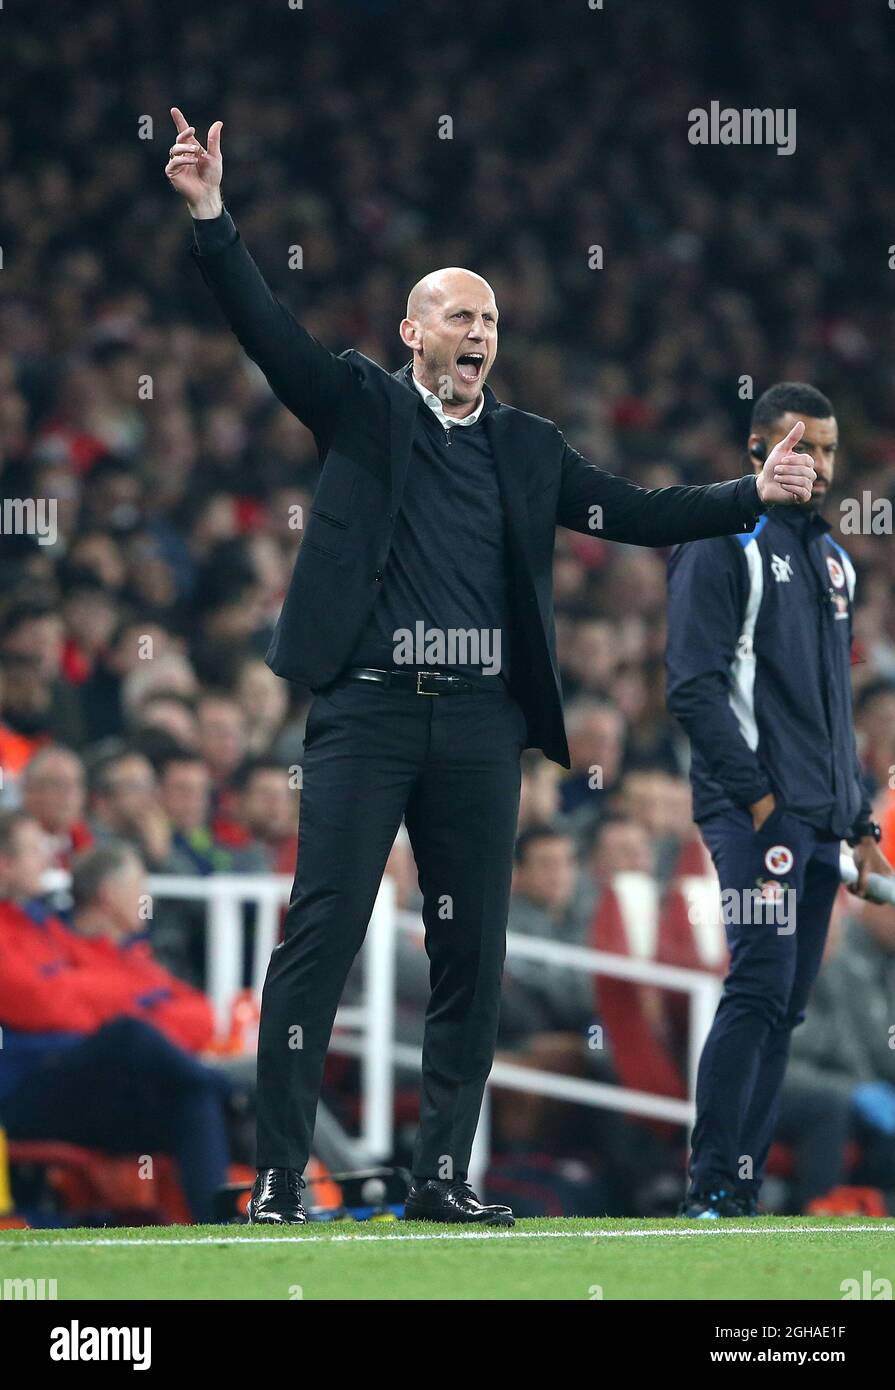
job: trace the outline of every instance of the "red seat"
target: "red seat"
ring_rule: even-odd
[[[713,920],[715,901],[718,897],[717,880],[699,875],[673,881],[665,894],[660,911],[656,959],[662,963],[688,969],[706,971],[723,976],[727,971],[728,956],[724,931],[719,909],[717,921]]]
[[[55,1196],[59,1209],[67,1218],[87,1222],[111,1215],[119,1225],[161,1225],[190,1224],[192,1219],[183,1194],[173,1158],[163,1155],[155,1159],[153,1181],[139,1177],[139,1158],[135,1155],[113,1155],[61,1141],[11,1141],[7,1142],[10,1168],[31,1166],[45,1169],[45,1180]],[[231,1163],[227,1175],[228,1185],[238,1184],[248,1190],[254,1181],[255,1168]],[[314,1194],[318,1205],[340,1205],[341,1196],[334,1184],[328,1184]],[[326,1175],[317,1158],[311,1158],[308,1173],[315,1176]],[[11,1223],[22,1224],[18,1218],[11,1218]]]
[[[651,987],[605,975],[597,975],[595,982],[597,1011],[607,1031],[616,1072],[625,1087],[658,1095],[685,1099],[686,1089],[682,1076],[663,1046],[653,1024],[657,991]],[[592,924],[591,937],[593,948],[623,956],[644,955],[632,949],[632,933],[626,920],[626,906],[615,887],[604,890]],[[649,939],[651,923],[634,924],[642,942]]]
[[[7,1144],[11,1168],[27,1165],[41,1167],[64,1213],[89,1219],[93,1213],[110,1213],[123,1219],[120,1224],[184,1224],[191,1220],[172,1159],[162,1156],[155,1159],[154,1177],[150,1182],[140,1177],[140,1159],[135,1155],[113,1155],[63,1142],[10,1140]]]

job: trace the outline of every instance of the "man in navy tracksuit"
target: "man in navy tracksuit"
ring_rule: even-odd
[[[719,876],[731,966],[699,1067],[688,1198],[681,1215],[707,1217],[753,1215],[775,1126],[791,1031],[801,1020],[821,959],[839,877],[840,841],[854,843],[861,892],[869,872],[892,872],[881,852],[854,745],[850,661],[855,571],[820,512],[832,483],[838,434],[832,406],[819,391],[802,383],[782,383],[771,388],[754,404],[749,441],[749,455],[757,460],[800,419],[807,423],[799,448],[813,457],[817,478],[808,505],[771,508],[750,533],[676,546],[669,561],[668,704],[691,738],[694,814]]]

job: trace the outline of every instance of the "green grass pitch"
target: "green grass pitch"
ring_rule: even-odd
[[[462,1300],[795,1299],[840,1300],[848,1289],[882,1279],[895,1287],[895,1221],[765,1217],[747,1221],[699,1222],[581,1219],[520,1221],[514,1230],[486,1232],[421,1223],[379,1222],[319,1224],[270,1232],[244,1226],[0,1231],[0,1280],[55,1279],[58,1299]]]

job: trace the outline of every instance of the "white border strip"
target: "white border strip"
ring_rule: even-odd
[[[612,1230],[592,1229],[542,1232],[484,1229],[475,1231],[392,1234],[357,1234],[289,1236],[198,1236],[194,1238],[100,1238],[45,1240],[0,1240],[0,1258],[5,1250],[26,1250],[31,1248],[166,1247],[221,1245],[268,1247],[283,1243],[345,1245],[356,1243],[387,1243],[472,1240],[673,1238],[713,1236],[812,1235],[818,1234],[895,1233],[895,1224],[816,1226],[799,1225],[777,1226],[735,1226],[710,1221],[703,1226],[647,1230]]]

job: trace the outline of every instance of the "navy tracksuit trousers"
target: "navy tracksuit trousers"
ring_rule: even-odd
[[[738,810],[711,815],[700,823],[701,833],[714,861],[721,886],[731,963],[719,1006],[699,1063],[690,1173],[692,1190],[707,1194],[722,1189],[743,1196],[757,1195],[774,1135],[792,1028],[802,1021],[809,993],[820,967],[832,908],[839,883],[840,840],[820,836],[808,824],[778,808],[756,834],[749,813]],[[766,894],[768,908],[757,906],[756,893]]]

